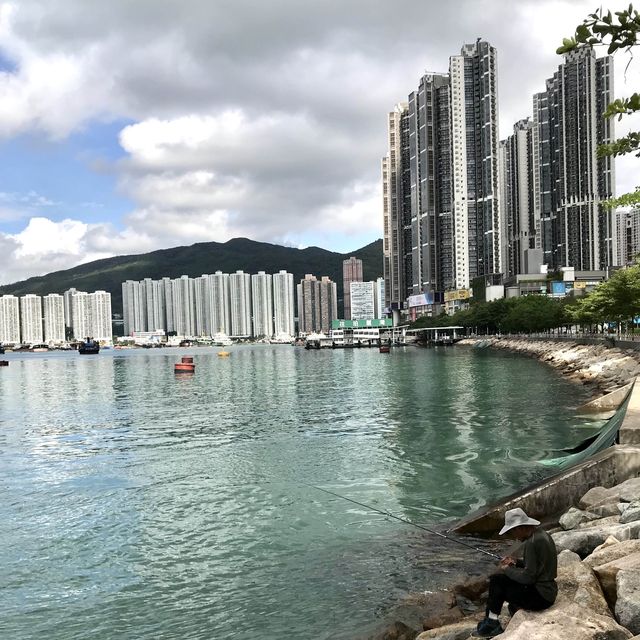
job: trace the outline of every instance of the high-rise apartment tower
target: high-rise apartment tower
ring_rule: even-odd
[[[343,261],[343,288],[344,310],[344,319],[351,319],[351,309],[350,286],[351,282],[363,282],[363,265],[361,260],[351,256],[349,259]]]

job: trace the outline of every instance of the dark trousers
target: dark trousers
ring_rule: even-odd
[[[498,574],[490,575],[488,602],[487,603],[487,614],[490,612],[499,615],[503,606],[504,602],[509,603],[509,610],[512,615],[519,609],[531,610],[536,611],[545,609],[554,604],[541,597],[534,585],[524,585],[513,580],[504,574]]]

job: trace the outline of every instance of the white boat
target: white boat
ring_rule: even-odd
[[[233,342],[227,334],[220,332],[213,335],[212,342],[214,346],[229,346],[233,344]]]
[[[269,342],[272,344],[292,344],[294,340],[293,337],[287,334],[278,334],[272,338]]]

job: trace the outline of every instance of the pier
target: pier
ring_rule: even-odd
[[[435,327],[415,329],[407,329],[405,334],[415,336],[417,344],[421,346],[450,346],[462,340],[466,335],[466,328],[461,326],[449,326],[447,327]]]

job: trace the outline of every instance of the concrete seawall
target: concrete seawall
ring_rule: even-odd
[[[596,486],[608,488],[640,475],[640,446],[626,445],[616,445],[569,469],[503,499],[496,503],[480,509],[461,520],[451,529],[458,533],[470,533],[484,535],[496,534],[504,522],[504,513],[509,509],[520,507],[533,517],[541,519],[544,524],[555,524],[557,517],[577,502],[590,489]]]
[[[635,372],[640,373],[640,354],[630,354],[619,348],[610,348],[603,345],[580,345],[569,342],[559,342],[519,338],[491,338],[487,339],[466,339],[459,344],[501,349],[535,357],[553,366],[577,381],[593,384],[596,393],[602,384],[609,386],[609,393],[598,397],[576,409],[580,413],[615,411],[629,397],[626,412],[619,431],[618,444],[590,458],[579,464],[472,513],[457,523],[451,530],[458,532],[489,535],[497,531],[504,519],[504,511],[518,506],[534,517],[549,522],[578,501],[579,497],[594,486],[612,487],[626,480],[640,475],[640,384],[636,384]],[[622,384],[612,387],[618,379]]]

